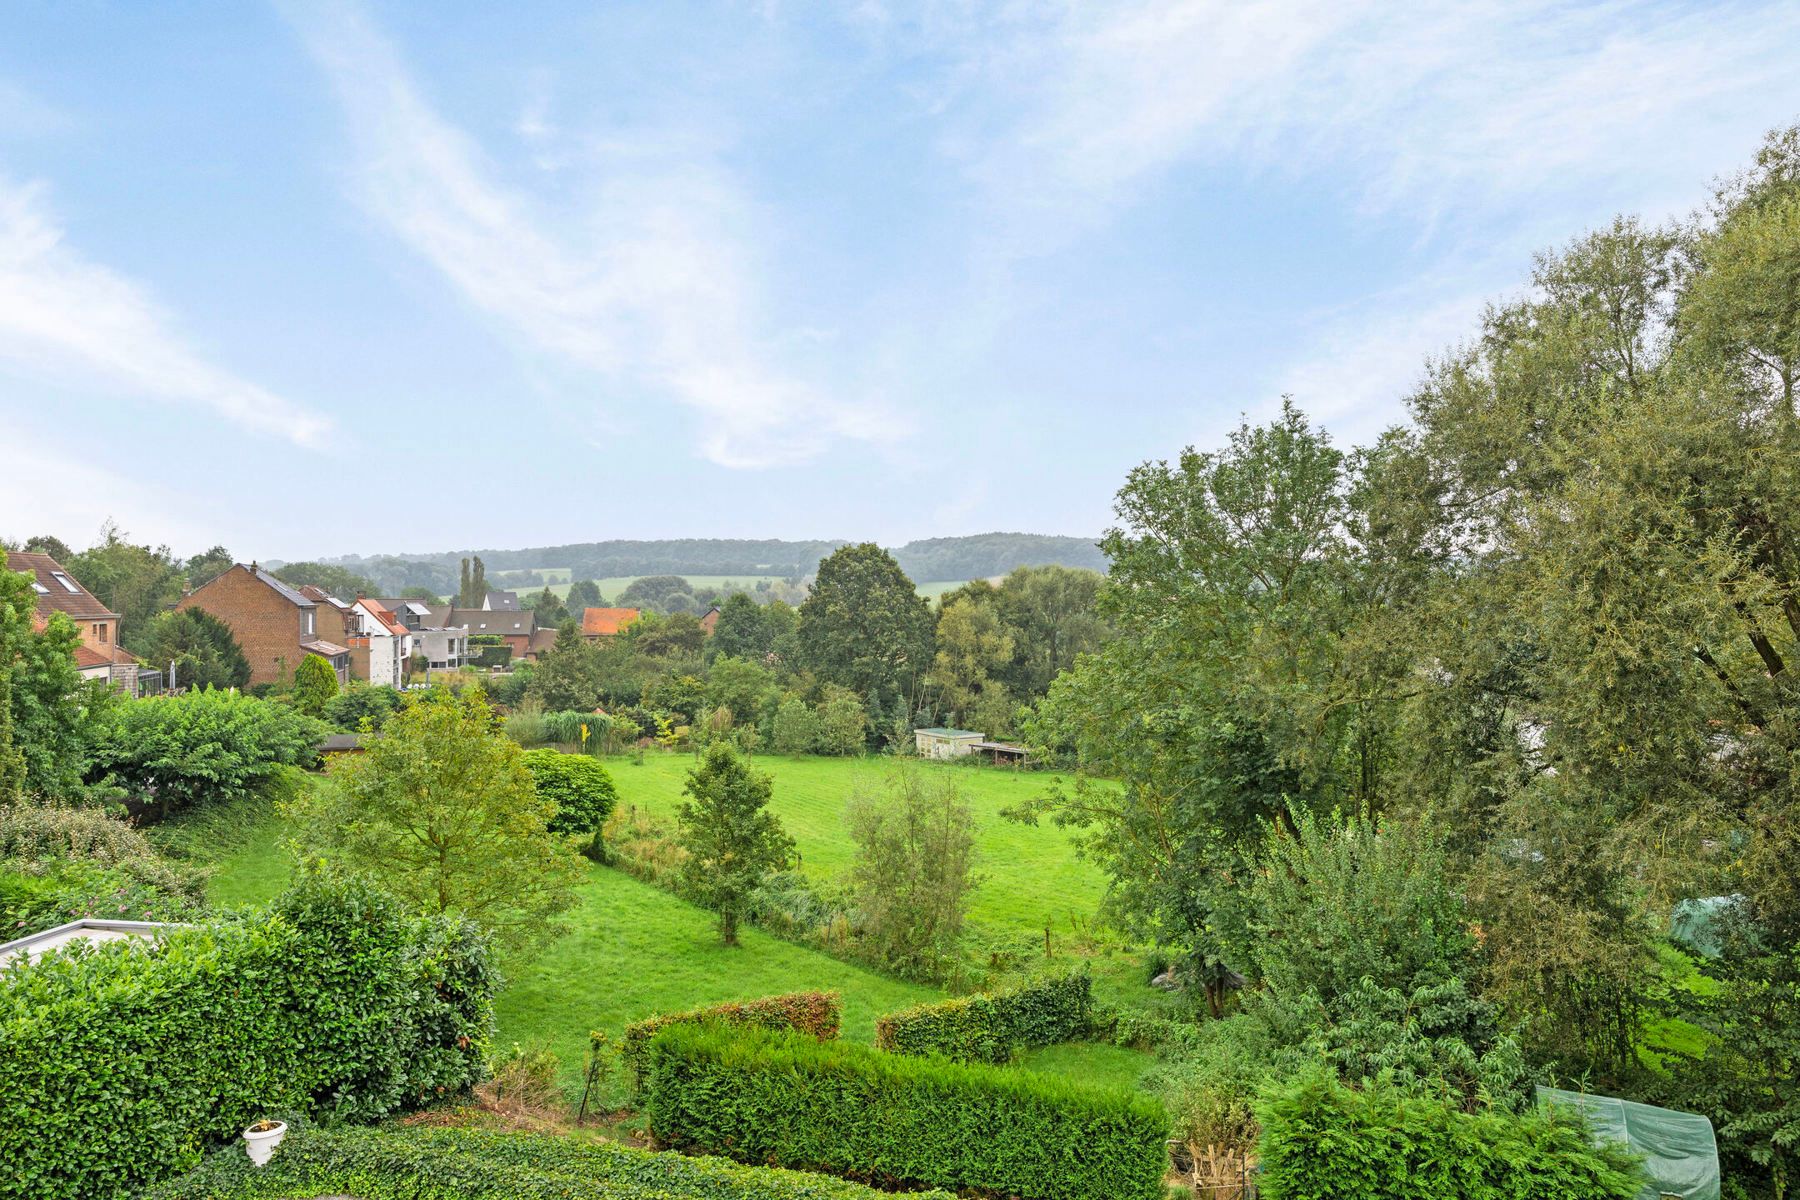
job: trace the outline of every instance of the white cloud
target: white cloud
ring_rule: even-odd
[[[212,364],[185,343],[151,295],[141,285],[87,259],[65,244],[64,233],[45,205],[42,185],[15,185],[0,180],[0,359],[27,373],[93,385],[131,397],[149,397],[208,410],[246,429],[313,447],[321,446],[332,429],[330,420],[245,381]]]
[[[589,148],[599,159],[591,206],[577,221],[558,221],[536,210],[530,197],[501,184],[481,148],[426,102],[399,57],[358,8],[345,3],[326,10],[295,5],[291,15],[337,92],[358,144],[354,186],[359,199],[410,248],[444,275],[471,304],[504,324],[528,343],[576,366],[664,395],[699,412],[703,454],[724,466],[758,466],[807,459],[837,437],[878,438],[892,434],[893,424],[871,406],[837,400],[785,369],[774,350],[785,340],[761,334],[756,267],[748,248],[754,241],[756,209],[729,173],[704,156],[616,139]],[[542,110],[529,106],[522,124],[539,162],[558,161],[544,145],[555,133]]]
[[[1532,251],[1561,242],[1623,210],[1662,220],[1701,202],[1711,176],[1743,165],[1765,129],[1800,116],[1800,78],[1790,51],[1800,40],[1800,5],[1764,2],[1708,5],[1490,0],[1414,5],[1368,0],[1141,0],[978,10],[935,42],[955,64],[942,95],[929,103],[952,114],[945,150],[962,162],[989,209],[990,239],[982,252],[1003,260],[1050,251],[1103,225],[1179,169],[1184,187],[1202,188],[1214,167],[1236,186],[1247,170],[1278,186],[1337,197],[1369,223],[1413,228],[1419,278],[1309,318],[1314,340],[1267,373],[1269,398],[1288,391],[1346,441],[1367,437],[1403,415],[1400,403],[1421,377],[1427,357],[1475,334],[1483,302],[1524,285]],[[1249,212],[1218,238],[1272,236]]]
[[[1004,214],[1026,216],[1030,233],[1054,238],[1057,221],[1078,227],[1127,202],[1176,163],[1228,155],[1291,178],[1328,171],[1333,184],[1348,182],[1369,211],[1435,219],[1529,201],[1535,206],[1600,187],[1624,194],[1621,204],[1657,206],[1715,168],[1721,136],[1748,146],[1767,124],[1790,119],[1800,104],[1800,78],[1788,52],[1800,38],[1800,7],[1782,3],[1682,6],[1616,0],[1595,5],[1516,0],[1400,5],[1374,0],[1141,0],[1137,3],[1034,8],[959,33],[965,128],[950,140]]]

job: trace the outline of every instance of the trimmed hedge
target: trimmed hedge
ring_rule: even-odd
[[[672,1025],[716,1022],[776,1030],[792,1030],[823,1042],[837,1038],[840,1027],[840,998],[838,993],[809,991],[784,994],[747,1001],[725,1003],[683,1012],[657,1015],[626,1025],[619,1052],[636,1101],[641,1101],[649,1044],[656,1033]]]
[[[885,1187],[926,1185],[983,1191],[1035,1200],[1162,1200],[1168,1121],[1160,1103],[1128,1090],[1099,1087],[1007,1068],[887,1054],[864,1046],[749,1028],[709,1024],[666,1027],[650,1042],[646,1110],[654,1135],[664,1144],[761,1163],[834,1172]]]
[[[272,1110],[317,1112],[350,1119],[374,1119],[462,1090],[480,1078],[497,984],[484,941],[468,924],[448,919],[408,920],[389,897],[366,885],[310,877],[256,917],[171,932],[154,948],[133,940],[83,946],[0,972],[0,1195],[44,1200],[124,1196],[194,1165],[208,1141],[236,1136],[251,1121]]]
[[[1551,1111],[1463,1113],[1454,1100],[1410,1094],[1382,1081],[1355,1090],[1321,1070],[1302,1075],[1268,1094],[1256,1109],[1261,1126],[1259,1194],[1266,1200],[1330,1200],[1351,1196],[1364,1200],[1527,1200],[1538,1197],[1565,1197],[1571,1200],[1633,1200],[1644,1186],[1633,1155],[1618,1144],[1593,1145],[1580,1124]]]
[[[448,1129],[355,1129],[326,1133],[295,1125],[265,1168],[254,1168],[240,1146],[228,1146],[209,1158],[196,1172],[151,1192],[147,1200],[287,1200],[291,1197],[347,1192],[364,1200],[880,1200],[879,1194],[864,1186],[828,1177],[743,1165],[716,1158],[696,1158],[549,1136]],[[947,1192],[933,1191],[913,1200],[953,1200]]]
[[[1090,977],[1083,972],[1043,979],[1010,990],[918,1005],[878,1019],[876,1045],[889,1052],[912,1055],[940,1054],[959,1061],[997,1063],[1009,1062],[1021,1047],[1041,1047],[1080,1039],[1090,1034],[1094,1018]]]

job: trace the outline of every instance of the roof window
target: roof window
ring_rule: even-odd
[[[65,574],[61,572],[53,572],[52,575],[55,580],[61,584],[66,591],[72,594],[80,594],[80,588]]]

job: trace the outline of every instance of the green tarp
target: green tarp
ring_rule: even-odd
[[[1720,1200],[1720,1175],[1716,1143],[1711,1123],[1706,1117],[1614,1098],[1569,1092],[1539,1086],[1536,1090],[1537,1104],[1570,1107],[1583,1113],[1596,1136],[1624,1142],[1644,1158],[1644,1166],[1650,1181],[1640,1195],[1640,1200],[1662,1200],[1663,1196],[1687,1200]]]
[[[1678,944],[1708,959],[1717,959],[1722,952],[1719,924],[1731,913],[1741,899],[1737,896],[1716,896],[1683,900],[1675,905],[1671,914],[1670,937]]]

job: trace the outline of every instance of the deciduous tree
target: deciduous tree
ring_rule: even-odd
[[[477,691],[458,697],[435,691],[414,699],[365,742],[362,754],[341,757],[332,764],[328,787],[318,790],[303,831],[305,849],[382,882],[385,888],[417,910],[458,913],[481,923],[515,952],[535,948],[560,930],[554,918],[574,904],[573,888],[583,875],[581,856],[548,827],[557,816],[556,804],[538,795],[518,745],[494,732],[492,711]]]

